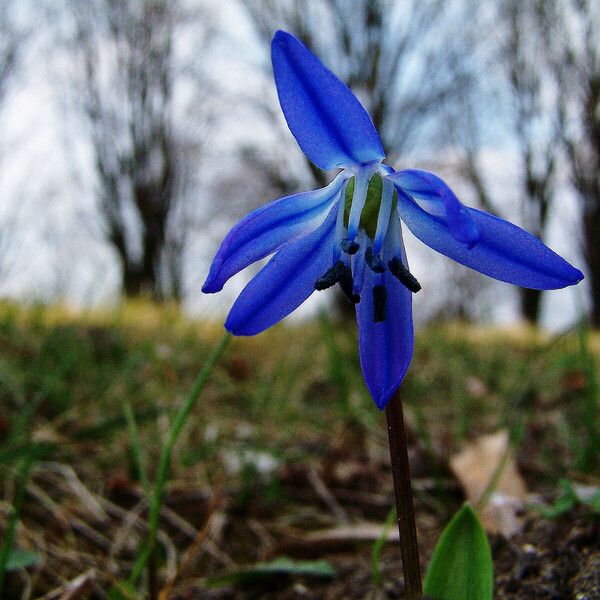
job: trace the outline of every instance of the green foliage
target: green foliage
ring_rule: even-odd
[[[129,583],[134,584],[141,574],[155,548],[158,526],[159,515],[164,499],[164,492],[167,480],[173,449],[183,428],[187,421],[194,406],[203,390],[207,380],[215,364],[220,357],[230,339],[230,334],[225,334],[212,351],[200,370],[181,408],[177,413],[169,430],[167,439],[161,450],[159,462],[157,468],[154,486],[150,499],[149,528],[147,540],[136,561],[129,579]],[[137,439],[133,444],[138,444]]]
[[[580,367],[585,377],[585,385],[580,398],[580,410],[576,414],[576,425],[582,434],[571,439],[576,445],[576,455],[575,466],[585,472],[595,472],[600,462],[600,424],[598,399],[600,394],[600,383],[598,379],[597,359],[590,350],[590,326],[586,319],[581,319],[579,334],[580,347],[579,352]]]
[[[60,422],[60,434],[75,440],[103,442],[108,464],[115,464],[114,442],[126,441],[127,420],[123,412],[123,400],[129,401],[143,446],[157,436],[157,422],[186,394],[198,365],[203,363],[216,336],[206,334],[207,328],[178,316],[168,309],[124,308],[122,312],[76,317],[40,307],[33,311],[0,304],[0,400],[12,431],[20,417],[37,405],[35,417]],[[538,430],[536,443],[542,450],[539,458],[552,473],[572,464],[586,472],[598,464],[597,405],[597,343],[594,335],[575,330],[548,340],[526,331],[516,335],[456,326],[432,326],[418,331],[414,359],[403,389],[405,405],[416,415],[419,435],[428,448],[441,427],[447,437],[449,422],[456,426],[448,440],[456,450],[465,437],[507,426],[517,449],[530,421],[536,420],[542,410],[560,407],[565,418]],[[220,368],[215,374],[209,397],[212,424],[221,423],[220,446],[230,444],[233,430],[227,423],[245,420],[264,433],[256,438],[281,447],[309,431],[317,436],[331,430],[332,424],[342,423],[368,431],[380,424],[363,384],[356,349],[356,332],[353,323],[339,328],[323,317],[318,328],[304,325],[297,328],[276,327],[266,335],[250,340],[237,340],[231,354],[241,366]],[[199,458],[213,460],[219,456],[215,444],[196,436],[193,444],[183,448],[188,463]],[[582,378],[583,385],[572,389],[564,388],[569,377]],[[156,447],[145,458],[149,465],[156,459]],[[129,451],[118,459],[130,461]],[[473,390],[473,379],[482,391]]]
[[[13,543],[27,482],[32,465],[35,460],[33,454],[26,454],[21,461],[18,467],[18,472],[16,478],[16,489],[12,507],[9,516],[4,539],[0,547],[0,594],[2,593],[4,585],[6,573],[10,570],[11,562],[14,558],[15,549],[13,547]]]
[[[374,544],[373,546],[371,558],[371,568],[373,585],[376,587],[381,587],[382,581],[380,566],[382,552],[389,533],[396,522],[397,514],[395,505],[390,511],[387,516],[380,536]]]
[[[146,494],[149,494],[149,481],[146,469],[144,451],[134,413],[129,402],[125,400],[123,408],[124,417],[126,421],[130,442],[133,462],[135,467],[135,471],[137,478],[141,483]]]
[[[551,506],[534,506],[540,513],[547,518],[553,518],[561,516],[567,513],[577,506],[582,505],[589,509],[592,514],[600,515],[600,488],[577,487],[570,481],[562,478],[559,482],[562,491]]]
[[[373,413],[370,409],[372,402],[368,393],[363,393],[353,399],[352,393],[356,387],[356,372],[348,366],[352,363],[352,357],[348,356],[347,346],[351,348],[352,355],[356,354],[356,347],[355,340],[339,340],[339,335],[336,335],[336,329],[327,314],[322,312],[319,317],[319,322],[323,343],[325,347],[327,359],[327,372],[328,378],[337,397],[338,405],[344,412],[345,421],[349,424],[367,429],[374,425]],[[360,385],[359,390],[364,391],[364,387]]]
[[[40,561],[40,555],[37,553],[32,551],[13,548],[8,554],[8,555],[5,567],[6,572],[15,571],[37,566]]]
[[[263,562],[231,571],[215,577],[208,578],[206,583],[211,587],[220,587],[226,585],[236,585],[240,587],[246,587],[260,585],[289,576],[301,576],[314,578],[327,579],[334,577],[336,572],[326,560],[295,560],[285,557],[280,557],[267,562]]]
[[[484,531],[472,507],[466,503],[450,522],[442,534],[434,551],[424,582],[424,592],[434,600],[491,600],[493,596],[493,567],[490,546]]]

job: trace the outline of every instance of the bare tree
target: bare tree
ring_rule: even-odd
[[[0,102],[5,98],[8,90],[9,84],[16,71],[22,56],[23,44],[27,36],[27,32],[17,23],[14,17],[14,10],[17,3],[13,0],[7,0],[0,4]]]
[[[450,140],[449,132],[452,109],[470,94],[476,83],[472,44],[476,27],[478,4],[468,0],[450,3],[438,0],[253,0],[245,0],[242,5],[250,17],[259,40],[267,47],[276,29],[285,29],[295,34],[330,68],[352,88],[367,109],[380,135],[390,163],[397,167],[410,154],[411,164],[431,162],[433,157],[439,157]],[[298,169],[289,169],[290,156],[299,157],[292,147],[291,137],[287,131],[281,137],[276,157],[262,151],[246,151],[243,158],[270,180],[275,191],[284,194],[298,188]],[[305,185],[322,186],[328,176],[304,158]],[[273,105],[263,100],[257,104],[270,124],[282,122]],[[281,150],[286,147],[290,148],[289,153]]]
[[[182,210],[180,204],[184,201],[191,147],[183,139],[175,121],[174,92],[178,72],[175,61],[175,28],[183,17],[183,8],[177,0],[96,0],[83,3],[73,0],[69,3],[75,31],[73,52],[77,62],[77,85],[76,98],[87,119],[98,184],[98,198],[106,238],[116,251],[122,268],[123,290],[128,297],[147,293],[155,298],[178,297],[181,293],[181,262],[185,240],[185,224],[181,220]],[[197,144],[192,151],[198,153]]]
[[[528,231],[543,239],[555,190],[555,172],[560,149],[560,132],[555,83],[544,57],[544,50],[548,37],[548,32],[544,25],[544,0],[525,3],[515,0],[504,0],[500,7],[506,31],[503,47],[504,60],[512,106],[514,133],[518,146],[521,175],[521,190],[523,213],[523,223]],[[528,321],[535,324],[539,323],[542,291],[520,288],[521,315]]]
[[[25,52],[26,44],[31,32],[30,26],[16,14],[17,0],[6,0],[0,3],[0,111],[8,100],[9,91],[15,83]],[[14,202],[9,206],[4,198],[0,211],[0,278],[4,278],[9,271],[12,264],[12,253],[17,237],[20,208],[23,202]],[[0,162],[4,157],[4,149],[0,141]]]
[[[547,26],[545,1],[500,0],[487,15],[487,26],[481,29],[485,32],[486,52],[479,45],[482,77],[476,102],[467,97],[461,104],[461,113],[456,120],[462,122],[457,136],[463,146],[462,173],[470,181],[481,205],[487,211],[498,214],[507,212],[500,200],[492,197],[487,175],[482,168],[479,154],[483,144],[480,138],[481,131],[487,128],[481,121],[490,120],[490,105],[496,108],[495,121],[508,124],[508,137],[514,144],[519,172],[517,186],[523,226],[540,239],[545,237],[549,215],[557,187],[556,174],[561,151],[561,130],[557,99],[558,86],[549,64],[546,49],[550,33]],[[522,317],[530,323],[538,324],[541,314],[542,291],[520,288],[520,310]]]
[[[354,90],[366,106],[380,134],[390,160],[395,161],[419,148],[431,153],[433,139],[439,144],[442,138],[439,133],[447,126],[447,107],[473,85],[474,81],[469,55],[467,37],[456,36],[457,31],[464,26],[469,2],[449,3],[439,0],[408,0],[401,2],[385,0],[248,0],[243,4],[251,18],[259,38],[266,46],[276,29],[284,28],[297,35]],[[321,184],[325,175],[309,164],[314,180]]]
[[[588,275],[592,293],[591,320],[596,327],[600,326],[600,219],[600,13],[597,2],[592,0],[553,0],[546,5],[545,19],[551,32],[548,38],[547,51],[550,55],[559,86],[559,102],[562,139],[570,167],[572,183],[581,203],[583,250],[588,269]]]

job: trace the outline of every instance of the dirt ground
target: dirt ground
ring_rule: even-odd
[[[509,540],[494,535],[490,538],[495,568],[495,598],[499,600],[598,600],[600,596],[600,530],[598,521],[590,521],[587,515],[580,518],[548,521],[532,516],[527,519],[523,533]],[[383,553],[381,567],[383,582],[379,588],[375,588],[372,581],[370,548],[363,544],[362,548],[349,542],[347,547],[329,551],[307,553],[313,557],[326,558],[335,569],[336,577],[325,582],[303,577],[281,577],[242,589],[230,587],[210,591],[194,585],[173,595],[173,600],[190,600],[194,599],[229,600],[260,598],[267,600],[355,600],[404,598],[403,585],[400,574],[400,553],[397,547],[390,547]],[[434,535],[420,535],[422,560],[430,555],[433,549]],[[295,553],[304,558],[307,554],[306,549]]]
[[[321,497],[302,468],[282,473],[286,497],[304,498],[303,504],[296,503],[297,515],[305,515],[295,523],[294,533],[280,523],[285,520],[275,512],[265,515],[259,498],[242,513],[232,518],[224,529],[223,547],[230,555],[261,560],[283,554],[300,560],[325,558],[334,568],[335,576],[326,580],[299,576],[280,576],[209,591],[196,584],[181,587],[172,599],[210,599],[323,600],[404,598],[398,543],[388,542],[381,556],[381,585],[373,585],[371,558],[372,542],[363,541],[357,522],[382,522],[385,517],[386,497],[369,491],[376,478],[366,472],[362,473],[363,481],[351,489],[336,488],[334,482],[323,478],[331,494],[331,498]],[[524,514],[522,532],[508,539],[500,535],[490,535],[495,574],[495,599],[531,600],[600,600],[600,519],[580,507],[559,518],[543,518],[537,511],[529,510]],[[442,522],[434,512],[426,494],[417,494],[416,505],[422,568],[424,572],[442,527]],[[333,526],[340,534],[333,539],[315,536],[312,527],[333,521],[327,514],[339,510],[351,518],[354,524]],[[461,491],[448,479],[447,493],[453,503],[460,504]],[[415,481],[416,488],[424,489],[428,484],[425,479]]]
[[[325,345],[321,330],[303,328],[293,333],[301,344],[290,344],[290,332],[282,328],[267,338],[235,341],[216,368],[175,449],[160,518],[156,555],[126,600],[258,599],[275,600],[330,600],[404,598],[398,541],[387,540],[380,555],[378,583],[373,576],[373,550],[394,501],[385,420],[356,389],[361,376],[352,332],[341,331]],[[136,322],[102,324],[46,322],[38,315],[21,321],[14,309],[0,319],[0,343],[4,348],[0,377],[0,461],[8,464],[0,491],[0,543],[19,480],[15,474],[30,440],[41,452],[26,481],[13,547],[34,557],[33,563],[10,570],[2,600],[110,600],[117,597],[110,590],[128,580],[148,533],[148,483],[154,481],[159,452],[175,407],[181,404],[214,342],[202,328],[161,316],[153,326]],[[502,432],[511,437],[510,454],[526,492],[520,532],[512,536],[490,535],[497,599],[600,600],[600,517],[598,509],[576,502],[559,517],[542,516],[529,502],[551,504],[561,496],[561,479],[598,490],[597,408],[599,336],[589,351],[575,331],[550,340],[459,327],[421,331],[413,365],[403,390],[422,573],[445,526],[464,501],[467,487],[454,470],[452,458],[479,439]],[[146,485],[133,451],[137,438],[128,430],[122,408],[123,397],[132,403],[146,465]],[[251,570],[286,556],[294,567],[257,574]]]

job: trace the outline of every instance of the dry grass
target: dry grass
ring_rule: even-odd
[[[118,310],[78,313],[66,307],[0,306],[0,464],[3,474],[0,505],[1,523],[6,524],[15,492],[15,475],[28,444],[43,449],[29,476],[14,547],[35,551],[37,565],[9,573],[7,598],[61,597],[69,587],[97,598],[107,598],[110,586],[127,578],[147,529],[147,498],[124,418],[125,401],[133,408],[150,481],[174,410],[180,405],[202,363],[222,333],[221,324],[190,321],[176,308],[131,303]],[[328,330],[317,323],[298,327],[278,327],[256,338],[234,340],[215,370],[176,447],[160,523],[158,555],[148,576],[158,592],[165,584],[174,598],[178,589],[202,588],[203,578],[238,565],[283,554],[314,555],[316,548],[304,539],[304,533],[344,523],[383,522],[392,502],[383,421],[364,390],[356,354],[356,334],[352,323]],[[461,503],[462,495],[447,468],[447,457],[471,437],[502,428],[510,429],[520,467],[533,491],[555,490],[557,478],[565,475],[599,484],[592,426],[580,417],[597,399],[596,364],[599,339],[595,334],[583,346],[578,330],[554,339],[530,329],[494,330],[456,324],[427,328],[418,335],[415,358],[403,390],[412,434],[412,453],[420,531],[426,557],[446,517]],[[350,556],[364,566],[355,573],[369,588],[369,547],[363,545]],[[393,568],[385,563],[384,582],[393,580]],[[344,560],[335,564],[344,572]]]

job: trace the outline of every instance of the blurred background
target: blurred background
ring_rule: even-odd
[[[592,0],[244,0],[52,0],[1,0],[0,17],[0,296],[30,303],[64,302],[83,308],[117,304],[122,298],[142,296],[181,303],[192,316],[220,318],[252,273],[238,275],[218,298],[203,296],[199,290],[219,242],[237,219],[258,205],[285,194],[323,185],[334,173],[322,173],[306,160],[287,128],[277,102],[269,55],[269,41],[278,27],[295,33],[354,90],[371,114],[393,168],[425,168],[443,175],[463,200],[522,225],[583,270],[587,278],[579,288],[545,293],[517,289],[488,279],[440,257],[405,232],[411,267],[425,289],[414,304],[418,321],[460,318],[506,324],[520,319],[559,330],[587,310],[594,325],[600,325],[600,13]],[[318,303],[331,302],[331,295],[318,295],[295,316],[314,316]]]
[[[0,598],[44,598],[266,600],[402,598],[398,547],[390,533],[393,495],[385,421],[362,382],[354,320],[339,328],[333,314],[343,306],[332,293],[315,295],[284,324],[253,338],[235,338],[216,360],[214,352],[230,304],[260,264],[238,275],[215,297],[199,292],[219,243],[236,220],[271,198],[324,185],[335,173],[322,173],[307,161],[288,130],[277,101],[269,54],[270,39],[277,28],[293,32],[354,90],[373,118],[393,168],[423,168],[441,174],[465,202],[522,225],[584,271],[586,278],[580,286],[542,293],[495,282],[434,253],[404,231],[411,269],[424,287],[413,302],[418,325],[414,357],[402,388],[423,571],[445,524],[467,498],[478,508],[492,543],[497,598],[597,598],[600,591],[600,412],[600,335],[589,328],[600,323],[600,11],[594,0],[0,0]],[[200,372],[206,384],[188,412],[176,443],[168,435]],[[157,545],[141,573],[151,505],[155,510]],[[156,471],[169,442],[168,473]]]

